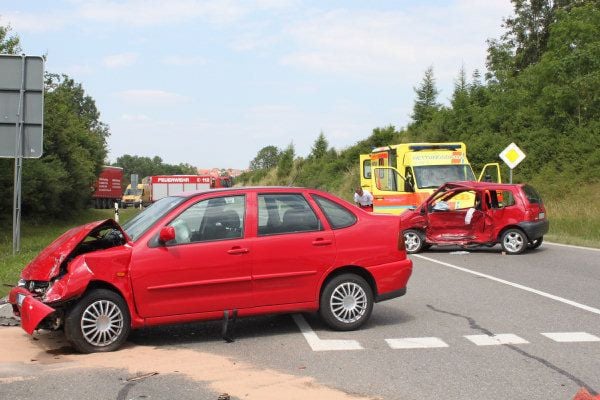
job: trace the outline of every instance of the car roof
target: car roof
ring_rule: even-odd
[[[514,189],[522,186],[525,184],[518,184],[498,183],[488,182],[466,181],[459,181],[455,182],[448,182],[442,186],[451,189],[459,189],[463,188],[466,189],[483,190],[487,189],[491,190]]]
[[[173,196],[180,197],[184,197],[189,198],[208,193],[219,193],[236,192],[240,191],[245,192],[257,191],[270,192],[276,192],[280,193],[291,192],[307,191],[308,190],[316,192],[325,193],[320,190],[302,187],[282,186],[244,186],[242,187],[238,187],[222,188],[198,190],[182,192],[174,194]]]

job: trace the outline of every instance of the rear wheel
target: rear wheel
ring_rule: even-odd
[[[528,249],[537,249],[542,244],[543,240],[543,236],[542,236],[528,243]]]
[[[107,289],[95,289],[83,296],[69,311],[65,320],[65,334],[67,339],[77,351],[85,353],[116,351],[126,340],[130,331],[130,316],[126,303],[120,295]]]
[[[335,277],[328,282],[323,291],[320,301],[320,314],[325,323],[332,329],[346,331],[358,329],[361,326],[368,320],[371,314],[373,306],[373,293],[369,284],[361,277],[351,273],[347,273]]]
[[[528,240],[525,234],[521,230],[517,229],[509,229],[503,233],[501,239],[501,245],[504,251],[508,254],[519,254],[523,252],[527,247]]]
[[[416,253],[420,251],[430,247],[425,242],[425,238],[423,232],[416,230],[411,229],[404,231],[404,235],[406,251],[411,254]]]

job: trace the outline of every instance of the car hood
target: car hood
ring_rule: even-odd
[[[21,274],[21,278],[27,280],[46,281],[50,280],[59,274],[62,263],[85,238],[91,232],[95,229],[103,225],[107,227],[113,227],[122,231],[121,226],[111,219],[93,222],[73,228],[64,233],[38,254],[38,256],[27,265]]]

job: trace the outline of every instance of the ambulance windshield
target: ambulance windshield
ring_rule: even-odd
[[[458,181],[476,181],[472,170],[468,164],[462,164],[460,165],[441,165],[419,166],[414,167],[415,178],[417,187],[421,189],[431,189],[436,188],[447,182]]]

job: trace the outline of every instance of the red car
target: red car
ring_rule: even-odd
[[[166,324],[244,316],[316,310],[332,329],[345,330],[357,329],[369,319],[374,303],[404,295],[413,264],[407,259],[401,227],[397,216],[371,215],[332,195],[314,189],[265,187],[219,189],[163,198],[121,227],[112,220],[99,221],[75,228],[63,234],[38,255],[23,271],[18,286],[11,290],[9,298],[24,330],[31,334],[35,329],[64,329],[66,337],[79,352],[113,351],[123,344],[131,329]]]
[[[407,252],[415,253],[434,245],[483,245],[492,246],[499,243],[507,254],[519,254],[528,249],[534,249],[540,246],[544,235],[549,231],[549,223],[541,197],[532,186],[525,184],[501,184],[482,182],[456,182],[444,184],[416,209],[401,214]]]

